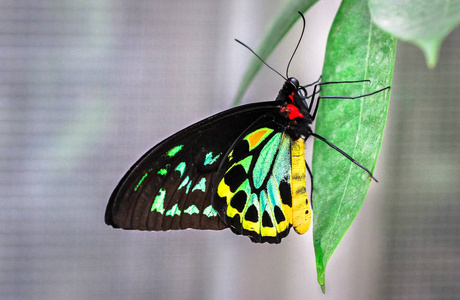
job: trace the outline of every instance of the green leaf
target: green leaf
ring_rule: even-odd
[[[305,13],[312,5],[319,0],[289,0],[275,18],[265,35],[259,48],[255,51],[262,59],[266,60],[278,44],[300,17],[298,11]],[[253,56],[244,75],[235,98],[233,104],[237,105],[241,103],[242,98],[255,77],[261,68],[263,64],[257,57]]]
[[[460,0],[390,0],[369,0],[369,6],[373,22],[379,26],[380,28],[402,40],[410,42],[415,44],[421,48],[425,55],[428,67],[434,67],[438,59],[439,51],[441,44],[444,39],[460,22]]]
[[[321,96],[357,96],[373,92],[390,85],[393,71],[396,48],[396,40],[380,30],[371,23],[367,3],[360,0],[344,0],[333,23],[328,39],[322,82],[369,79],[372,83],[335,84],[322,86]],[[368,174],[353,163],[318,139],[314,143],[312,168],[314,181],[313,208],[314,215],[313,234],[318,277],[318,281],[324,292],[325,282],[325,271],[327,263],[361,207],[370,183]],[[371,96],[352,100],[340,99],[324,99],[320,101],[315,132],[324,137],[372,171],[376,162],[382,139],[389,102],[389,90]]]

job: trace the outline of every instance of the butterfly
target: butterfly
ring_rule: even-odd
[[[125,174],[110,197],[105,214],[105,223],[116,228],[156,231],[187,228],[219,230],[229,228],[236,234],[248,236],[255,243],[280,243],[293,227],[298,234],[304,234],[310,227],[312,212],[306,189],[306,173],[312,174],[304,158],[305,141],[312,136],[323,141],[349,159],[373,178],[371,172],[325,138],[313,132],[311,125],[316,117],[319,100],[326,98],[340,98],[351,99],[369,96],[382,91],[389,87],[368,94],[355,97],[319,96],[320,86],[327,84],[365,82],[369,80],[338,82],[318,82],[303,87],[296,78],[288,76],[289,63],[284,77],[285,81],[275,100],[244,105],[227,110],[207,118],[184,129],[159,143],[144,154]],[[313,93],[307,96],[307,87],[313,87]],[[257,56],[250,48],[242,44]]]

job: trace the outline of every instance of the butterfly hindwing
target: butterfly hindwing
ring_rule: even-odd
[[[226,155],[219,170],[215,187],[215,196],[213,200],[213,205],[227,225],[236,233],[247,235],[255,242],[279,243],[288,233],[293,222],[292,204],[291,173],[292,169],[291,147],[296,144],[287,133],[285,125],[277,122],[274,117],[268,116],[265,118],[261,118],[238,139]],[[300,196],[305,196],[304,203],[306,198],[306,194]],[[305,189],[305,182],[302,187]]]
[[[227,151],[238,137],[261,115],[270,114],[278,110],[279,103],[273,102],[265,102],[247,105],[225,111],[188,127],[160,143],[151,149],[132,166],[122,179],[112,194],[107,207],[105,219],[107,224],[125,229],[156,230],[183,229],[187,228],[206,229],[222,229],[227,227],[218,215],[211,202],[212,196],[211,183]]]

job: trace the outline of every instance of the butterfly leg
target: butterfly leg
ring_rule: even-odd
[[[371,93],[366,94],[357,96],[318,96],[317,99],[315,107],[313,112],[311,115],[313,120],[315,120],[319,104],[320,99],[357,99],[370,96],[381,92],[385,90],[390,89],[390,85],[386,87],[378,90]],[[329,84],[348,83],[369,82],[371,82],[368,80],[361,80],[357,81],[350,81],[330,82],[326,82],[315,85],[313,95],[315,94],[316,88],[318,86]],[[310,108],[311,110],[314,101],[313,97],[312,99]]]
[[[310,87],[318,84],[318,82],[319,84],[322,78],[322,75],[320,75],[318,79],[315,81],[309,84],[302,86],[304,88]]]
[[[313,121],[315,118],[318,104],[319,96],[313,114],[312,113],[313,105],[315,101],[315,96],[316,96],[320,93],[321,89],[321,85],[319,84],[315,84],[313,88],[313,91],[311,95],[310,94],[311,98],[310,102],[308,105],[308,111],[311,116]]]
[[[334,149],[344,156],[356,165],[362,169],[367,172],[374,181],[378,182],[378,181],[368,169],[355,160],[349,155],[345,152],[327,140],[323,137],[315,133],[310,134],[324,142],[332,148]]]

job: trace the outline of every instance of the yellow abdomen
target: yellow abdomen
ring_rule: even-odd
[[[292,223],[295,231],[299,234],[303,234],[309,229],[311,221],[311,211],[310,204],[307,198],[306,187],[306,169],[304,140],[300,137],[296,142],[291,141],[291,161],[292,165],[291,178],[292,206]]]

